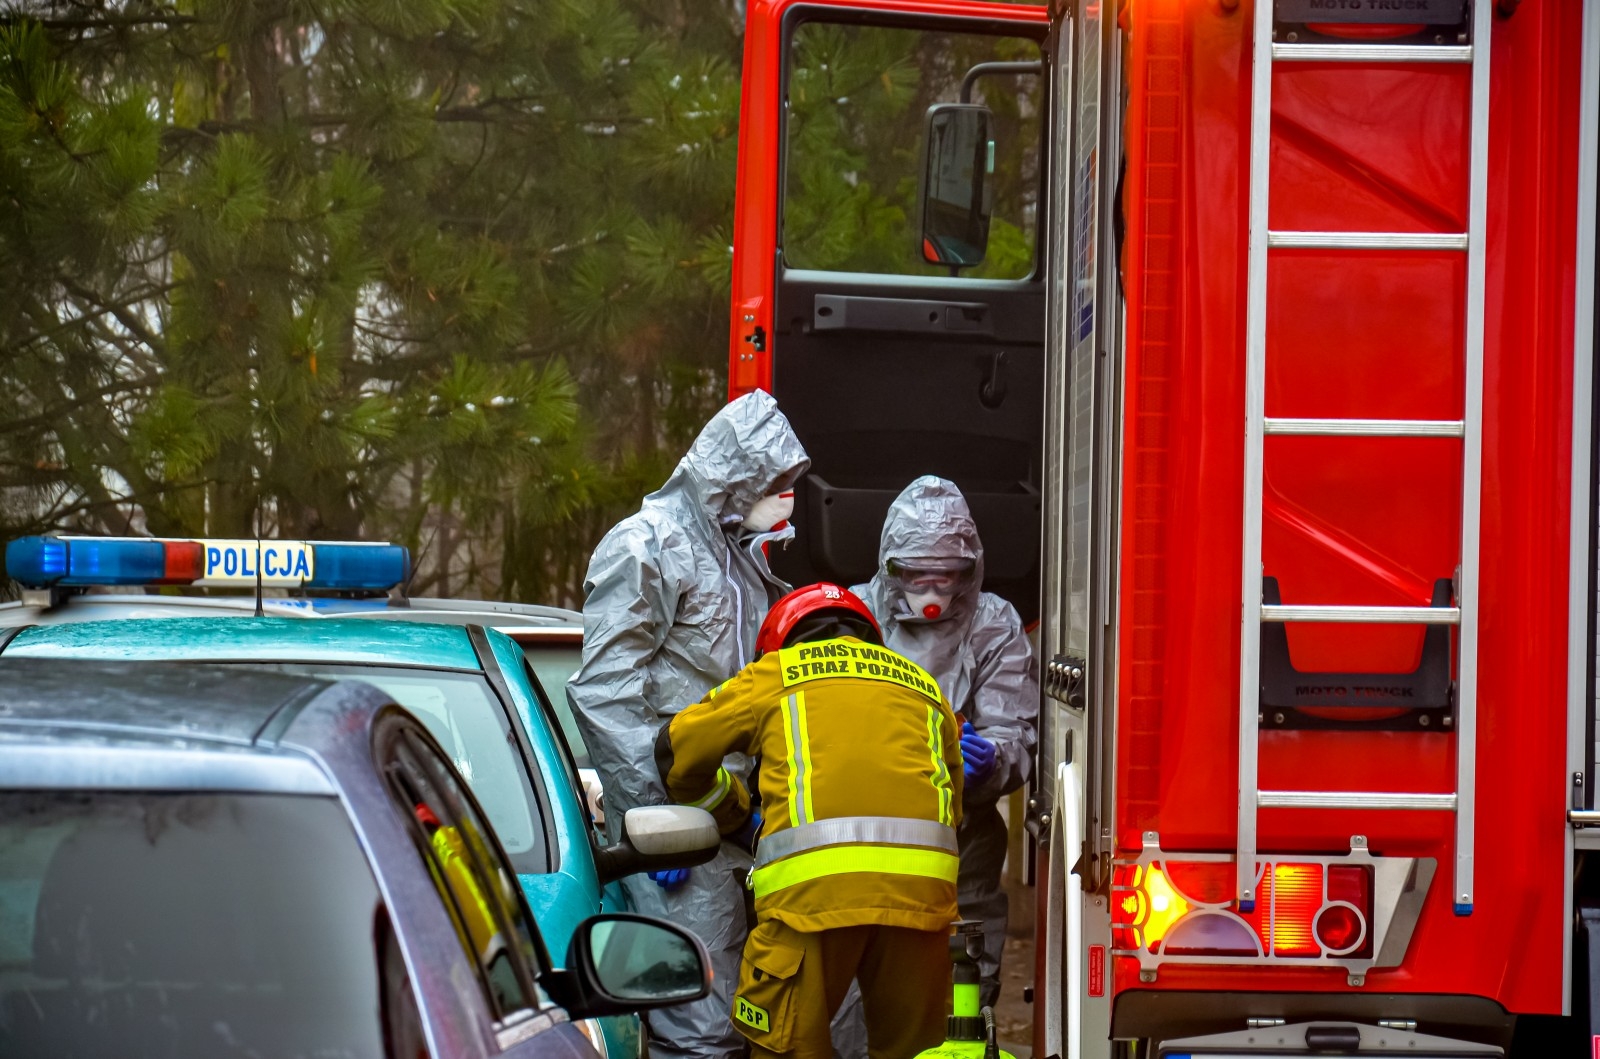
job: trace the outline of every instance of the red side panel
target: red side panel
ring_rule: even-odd
[[[1403,967],[1372,972],[1364,990],[1472,994],[1493,998],[1514,1013],[1558,1013],[1563,1006],[1566,594],[1581,578],[1567,569],[1580,5],[1539,2],[1494,22],[1488,215],[1476,909],[1468,918],[1451,913],[1452,817],[1442,813],[1267,810],[1259,818],[1261,850],[1342,853],[1352,833],[1365,833],[1378,853],[1435,857],[1440,867]],[[1251,5],[1223,15],[1216,5],[1148,0],[1129,9],[1125,279],[1128,298],[1117,824],[1120,847],[1136,853],[1144,831],[1159,831],[1164,849],[1231,850],[1235,842]],[[1464,259],[1459,253],[1273,251],[1269,268],[1267,416],[1453,419],[1461,417]],[[1466,230],[1468,69],[1287,63],[1274,73],[1272,228],[1455,233]],[[1454,439],[1271,438],[1267,440],[1263,563],[1289,603],[1426,604],[1434,579],[1452,577],[1459,555],[1461,443]],[[1262,789],[1451,791],[1455,736],[1446,732],[1263,732],[1259,759]],[[1421,629],[1300,625],[1289,628],[1293,663],[1302,670],[1395,672],[1415,666]],[[1192,967],[1162,969],[1158,989],[1348,990],[1340,971],[1226,971]],[[1115,989],[1142,988],[1133,960],[1116,959]]]
[[[848,12],[873,12],[1011,20],[1038,25],[1049,21],[1046,7],[952,0],[750,0],[747,6],[734,229],[729,374],[729,399],[754,389],[770,389],[772,376],[771,347],[781,183],[783,25],[785,12],[797,5]]]

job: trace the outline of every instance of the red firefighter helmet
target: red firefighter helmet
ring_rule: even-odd
[[[860,598],[848,590],[832,583],[817,583],[793,590],[774,604],[762,624],[755,644],[757,656],[782,648],[788,636],[802,620],[829,611],[838,611],[869,623],[881,642],[881,630],[870,610]]]

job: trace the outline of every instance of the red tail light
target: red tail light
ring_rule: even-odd
[[[1113,875],[1112,923],[1116,948],[1127,955],[1212,958],[1273,958],[1293,960],[1370,956],[1371,869],[1358,865],[1287,862],[1264,864],[1254,911],[1240,915],[1233,893],[1233,869],[1231,860],[1183,861],[1164,859],[1152,863],[1119,865]]]

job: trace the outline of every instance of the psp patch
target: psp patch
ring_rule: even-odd
[[[758,1031],[763,1032],[769,1032],[771,1027],[769,1013],[764,1009],[751,1003],[742,997],[735,996],[735,1018]]]

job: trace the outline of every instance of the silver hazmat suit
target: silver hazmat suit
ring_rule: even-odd
[[[961,857],[957,896],[963,918],[983,920],[986,952],[981,962],[983,1002],[992,1005],[999,992],[999,964],[1006,934],[1007,900],[1000,881],[1007,845],[1007,828],[997,809],[997,799],[1021,787],[1031,775],[1039,700],[1037,661],[1015,607],[997,595],[982,591],[983,549],[967,503],[954,482],[924,475],[907,486],[890,506],[882,532],[878,572],[868,584],[854,587],[881,624],[886,646],[918,663],[936,679],[954,709],[997,749],[995,770],[983,781],[967,783],[959,835]],[[961,558],[974,560],[974,573],[940,619],[930,621],[910,613],[885,567],[891,558]]]
[[[712,417],[663,486],[645,498],[639,512],[618,523],[594,549],[585,581],[583,662],[568,684],[567,693],[604,787],[609,841],[617,841],[626,809],[669,801],[654,764],[654,741],[661,724],[752,661],[755,638],[770,604],[789,587],[771,575],[758,542],[773,535],[745,533],[740,521],[782,475],[809,467],[807,455],[771,396],[759,390],[731,402]],[[687,883],[669,892],[641,874],[622,882],[635,911],[663,917],[693,930],[707,946],[715,973],[712,993],[703,1000],[650,1013],[652,1059],[722,1059],[744,1052],[744,1038],[731,1026],[730,1013],[746,931],[745,878],[752,861],[746,852],[726,843],[713,862],[691,869]],[[746,779],[751,762],[740,755],[725,762],[731,773]]]

